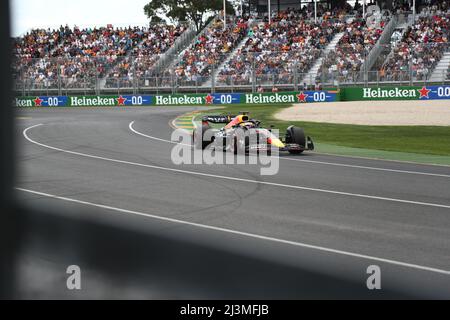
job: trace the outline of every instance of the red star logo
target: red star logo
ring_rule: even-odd
[[[308,97],[308,94],[305,94],[303,91],[301,92],[297,95],[298,102],[306,102],[306,98]]]
[[[123,106],[125,102],[127,99],[128,98],[123,98],[120,94],[119,98],[116,98],[117,101],[119,106]]]
[[[39,97],[35,97],[37,98],[33,100],[36,107],[37,106],[42,106],[43,99],[40,99]]]
[[[431,90],[426,88],[425,86],[423,87],[421,87],[423,88],[417,91],[420,93],[420,97],[418,98],[429,98],[429,93]]]
[[[214,100],[214,97],[210,94],[208,94],[205,98],[206,105],[207,104],[212,104]]]

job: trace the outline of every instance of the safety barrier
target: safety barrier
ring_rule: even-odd
[[[305,91],[266,93],[216,93],[194,94],[172,94],[150,95],[116,95],[82,96],[49,96],[27,97],[16,97],[15,102],[16,107],[76,107],[99,106],[159,106],[182,105],[217,105],[246,104],[250,105],[304,103],[347,101],[388,100],[431,100],[450,99],[450,86],[422,86],[408,87],[401,86],[397,87],[376,87],[342,88],[338,90]]]
[[[341,100],[346,101],[356,101],[379,100],[435,100],[450,99],[450,86],[407,86],[401,86],[399,87],[377,87],[355,88],[351,88],[341,89]]]
[[[142,95],[74,96],[49,96],[27,97],[16,97],[15,104],[18,107],[72,107],[95,106],[158,106],[181,105],[216,105],[239,104],[270,104],[324,102],[331,102],[339,100],[339,91],[334,91],[311,91],[268,93],[236,93],[180,94]]]

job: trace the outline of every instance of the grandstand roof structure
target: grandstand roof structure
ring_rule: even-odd
[[[269,4],[273,11],[279,11],[288,8],[294,8],[299,7],[310,4],[316,2],[322,4],[326,4],[328,8],[332,9],[336,7],[339,7],[347,3],[351,4],[352,6],[357,2],[362,5],[366,4],[367,6],[375,4],[382,8],[390,9],[394,6],[395,2],[405,2],[411,5],[415,2],[416,8],[425,5],[427,2],[427,0],[401,0],[394,1],[390,0],[248,0],[243,2],[247,2],[252,9],[258,12],[266,12]]]

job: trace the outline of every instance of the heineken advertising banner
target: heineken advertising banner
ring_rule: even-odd
[[[68,97],[66,96],[57,96],[51,97],[44,96],[40,97],[26,97],[16,98],[16,99],[15,103],[17,107],[37,107],[44,106],[42,107],[57,106],[67,106],[68,104]]]
[[[50,96],[28,97],[17,97],[15,101],[17,107],[66,107],[97,106],[143,106],[152,104],[152,96],[146,95],[123,95],[118,96]]]
[[[273,93],[237,93],[191,94],[137,95],[93,96],[50,96],[28,97],[17,97],[15,103],[17,107],[71,107],[94,106],[159,106],[182,105],[210,105],[233,104],[268,104],[291,103],[331,102],[340,101],[398,100],[427,100],[450,99],[450,86],[427,86],[407,87],[402,86],[398,87],[345,88],[340,90],[287,92]]]
[[[233,104],[267,104],[290,103],[332,102],[339,100],[339,91],[301,91],[299,92],[261,93],[251,94],[253,93],[205,94],[145,95],[94,96],[57,96],[21,97],[17,97],[15,102],[17,107],[72,107],[95,106],[153,106],[186,105],[210,105]]]
[[[384,100],[431,100],[450,99],[450,86],[418,86],[416,87],[386,87],[350,88],[346,88],[342,90],[341,100],[346,101]]]

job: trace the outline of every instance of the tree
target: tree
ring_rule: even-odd
[[[223,10],[223,0],[153,0],[144,6],[144,12],[150,20],[152,22],[157,22],[169,19],[171,23],[175,23],[186,21],[192,22],[195,25],[197,32],[204,28],[207,23],[209,18],[217,14]],[[235,14],[235,11],[231,3],[227,0],[226,5],[226,10],[227,14]]]

